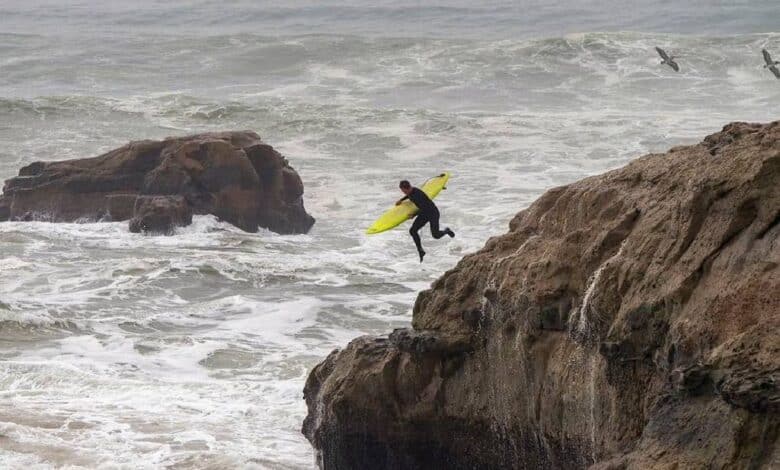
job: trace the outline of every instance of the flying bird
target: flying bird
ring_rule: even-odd
[[[780,79],[780,70],[778,70],[777,65],[780,65],[780,61],[773,61],[770,54],[766,49],[762,49],[762,54],[765,61],[764,68],[767,68],[774,74],[776,78]]]
[[[665,64],[670,66],[674,71],[679,72],[679,66],[674,60],[674,56],[670,56],[662,49],[658,47],[654,47],[662,59],[661,64]]]

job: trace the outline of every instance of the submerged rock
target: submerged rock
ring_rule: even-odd
[[[302,431],[317,450],[322,469],[447,469],[628,468],[778,468],[780,462],[780,122],[765,125],[733,123],[699,144],[639,158],[623,168],[548,191],[511,221],[509,233],[490,239],[482,250],[467,256],[416,298],[411,331],[395,331],[389,338],[361,337],[331,355],[310,373],[304,392],[309,412]]]
[[[133,217],[137,196],[180,196],[194,214],[211,214],[248,232],[256,232],[260,226],[279,233],[306,233],[315,221],[305,210],[302,202],[303,186],[301,179],[285,158],[251,131],[201,134],[155,141],[136,141],[97,157],[92,158],[52,162],[35,162],[21,169],[18,176],[6,181],[0,201],[0,220],[45,220],[55,222],[67,222],[89,220],[127,220]]]

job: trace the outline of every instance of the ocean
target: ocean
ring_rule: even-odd
[[[0,223],[0,468],[224,468],[313,469],[314,453],[299,431],[306,411],[301,392],[308,372],[330,352],[360,335],[385,333],[409,325],[415,294],[492,236],[505,232],[512,216],[549,188],[621,166],[637,156],[695,142],[728,122],[777,120],[780,84],[763,66],[760,50],[766,47],[780,59],[780,2],[773,0],[729,1],[449,1],[110,1],[0,0],[0,179],[7,179],[31,161],[91,157],[134,140],[217,130],[253,129],[287,157],[304,180],[306,208],[318,221],[308,235],[248,234],[206,215],[167,238],[130,234],[125,223],[52,224],[35,222]],[[363,230],[400,195],[396,183],[403,178],[418,183],[444,170],[454,175],[438,199],[443,225],[455,229],[456,239],[422,237],[429,256],[420,264],[406,229],[368,237]],[[654,45],[679,56],[680,73],[660,64]]]

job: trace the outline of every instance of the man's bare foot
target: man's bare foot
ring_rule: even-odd
[[[425,257],[426,252],[423,251],[419,251],[420,262],[422,263],[423,261],[424,255]]]

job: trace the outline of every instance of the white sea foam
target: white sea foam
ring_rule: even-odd
[[[306,411],[300,395],[307,372],[333,348],[344,346],[351,338],[407,326],[416,293],[491,236],[503,232],[510,218],[548,188],[621,165],[637,155],[695,141],[732,119],[762,121],[775,118],[770,104],[780,100],[780,87],[760,64],[760,47],[780,49],[779,34],[712,37],[633,33],[586,33],[546,39],[496,39],[477,22],[453,38],[417,38],[409,32],[405,7],[398,7],[392,38],[306,34],[294,37],[258,36],[254,27],[247,34],[204,36],[199,30],[187,35],[100,36],[101,28],[85,28],[98,36],[6,36],[0,56],[5,78],[0,88],[0,180],[32,161],[93,156],[137,138],[157,138],[190,131],[254,129],[286,156],[305,181],[305,205],[318,221],[309,235],[248,234],[211,216],[195,216],[193,224],[166,238],[130,234],[125,223],[58,224],[18,222],[0,224],[0,359],[0,467],[61,467],[312,468],[314,455],[298,430]],[[367,237],[363,229],[399,196],[397,180],[421,181],[445,169],[454,176],[438,199],[443,225],[454,227],[456,238],[433,241],[423,229],[426,261],[420,265],[406,229]],[[686,52],[679,75],[659,65],[652,46],[659,44]],[[594,276],[578,319],[585,323],[599,275]],[[227,23],[235,25],[266,21],[248,13]],[[445,32],[459,20],[451,19],[435,26]],[[362,7],[351,12],[374,26]],[[229,11],[214,9],[215,24]],[[318,6],[307,14],[326,15]]]

